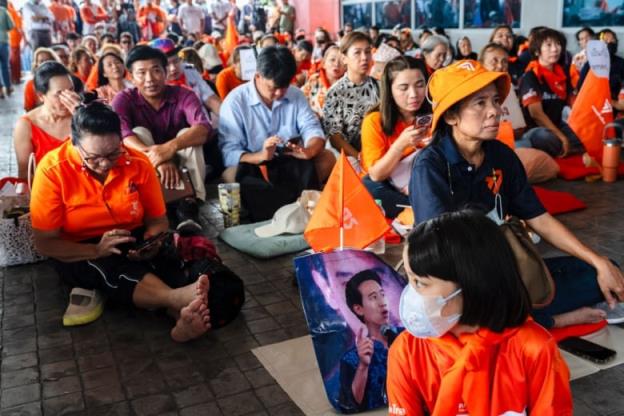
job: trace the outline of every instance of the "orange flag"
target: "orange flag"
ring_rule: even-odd
[[[229,14],[227,21],[227,25],[225,33],[225,43],[223,51],[228,59],[238,45],[239,40],[239,36],[233,14]]]
[[[602,160],[603,138],[604,126],[613,121],[613,110],[611,104],[611,97],[609,85],[609,72],[610,60],[606,45],[601,41],[589,41],[586,50],[590,67],[587,76],[574,103],[568,120],[568,124],[580,139],[590,157],[598,161]]]
[[[316,252],[329,251],[343,247],[362,249],[366,247],[383,236],[390,227],[380,209],[364,186],[343,152],[335,166],[322,193],[318,203],[304,233],[305,239]]]
[[[515,149],[515,140],[513,127],[511,122],[507,120],[501,120],[500,122],[498,134],[497,139],[502,142],[508,146],[512,149]]]

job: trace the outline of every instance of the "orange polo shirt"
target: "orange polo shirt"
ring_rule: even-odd
[[[569,382],[569,370],[558,349],[554,338],[543,328],[529,319],[523,325],[497,333],[484,329],[457,337],[449,333],[439,338],[419,339],[405,331],[396,339],[389,351],[387,381],[389,415],[418,416],[424,415],[425,411],[433,416],[467,415],[496,416],[506,414],[552,416],[572,416],[572,400]]]
[[[160,183],[152,166],[146,156],[132,149],[126,149],[127,155],[120,158],[109,174],[104,184],[95,179],[88,171],[82,169],[82,159],[69,140],[58,148],[48,153],[37,167],[37,171],[32,188],[30,208],[33,228],[44,231],[60,230],[63,238],[74,241],[79,241],[101,236],[105,232],[114,228],[132,230],[142,225],[145,218],[154,218],[164,216],[166,211]]]
[[[229,66],[218,73],[215,83],[216,85],[217,91],[222,100],[234,89],[240,85],[244,84],[246,82],[238,78],[235,73],[233,66]]]
[[[382,127],[381,112],[372,112],[365,117],[362,123],[361,134],[361,165],[365,172],[366,172],[379,160],[387,153],[391,146],[398,138],[405,128],[410,126],[401,120],[398,121],[391,136],[386,136]],[[415,147],[409,146],[403,151],[402,158],[406,157],[415,151]]]

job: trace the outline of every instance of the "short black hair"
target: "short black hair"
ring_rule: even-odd
[[[463,307],[459,323],[464,325],[485,327],[495,332],[501,332],[507,328],[516,327],[526,322],[530,309],[529,296],[520,276],[515,257],[506,239],[497,225],[481,212],[474,210],[461,210],[456,212],[444,213],[438,217],[419,224],[407,238],[407,251],[410,270],[417,276],[429,276],[456,283],[462,291]]]
[[[272,80],[277,88],[284,88],[289,85],[296,72],[296,62],[292,53],[288,48],[281,46],[272,46],[263,48],[257,59],[257,71],[263,78]]]
[[[100,38],[100,43],[104,43],[105,38],[106,39],[108,39],[112,42],[110,43],[115,43],[116,41],[116,40],[115,36],[110,33],[104,33]]]
[[[561,47],[561,53],[560,58],[565,55],[567,43],[565,36],[560,32],[554,29],[550,28],[543,28],[536,31],[530,36],[529,51],[534,58],[538,56],[540,52],[542,44],[546,42],[548,39],[552,39],[559,43]]]
[[[595,38],[596,37],[596,33],[595,32],[591,27],[585,26],[580,29],[575,33],[575,37],[578,42],[579,40],[580,34],[584,32],[588,32],[590,34],[591,38]]]
[[[99,135],[112,134],[117,134],[121,141],[121,122],[119,117],[109,105],[97,100],[97,93],[92,92],[82,94],[82,104],[77,107],[72,117],[71,131],[72,137],[72,144],[77,145],[85,134]]]
[[[167,56],[163,52],[159,50],[146,45],[139,45],[132,48],[128,54],[126,61],[126,68],[130,71],[132,70],[132,66],[136,61],[157,60],[160,64],[164,70],[166,70],[167,64]]]
[[[363,305],[363,299],[362,294],[359,289],[360,285],[366,281],[374,281],[382,287],[382,283],[380,278],[376,272],[372,270],[364,270],[353,275],[346,285],[345,290],[346,303],[349,308],[360,321],[364,323],[364,317],[357,314],[354,310],[354,305]]]
[[[314,47],[312,43],[310,41],[306,40],[299,40],[296,44],[296,48],[303,50],[310,54],[312,54]]]
[[[374,25],[373,25],[368,29],[371,30],[379,31],[381,29],[378,26]]]
[[[46,94],[49,90],[51,79],[58,76],[71,76],[70,71],[61,63],[54,61],[46,61],[35,70],[34,81],[35,90],[42,94]]]
[[[74,32],[71,32],[67,34],[65,38],[67,40],[80,40],[81,38],[81,37],[78,33]]]

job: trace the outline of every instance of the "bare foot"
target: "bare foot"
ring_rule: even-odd
[[[588,307],[583,307],[576,310],[554,316],[554,328],[563,327],[573,325],[597,323],[606,318],[606,312],[599,309],[595,309]]]
[[[210,315],[207,306],[203,301],[201,297],[197,297],[180,311],[180,316],[176,323],[175,327],[171,331],[171,336],[174,341],[181,342],[185,342],[199,337],[208,331],[211,327],[210,320]]]
[[[174,290],[172,291],[170,308],[173,313],[173,316],[177,318],[177,312],[186,306],[196,298],[200,297],[205,305],[209,305],[208,304],[209,279],[207,275],[201,275],[196,282]]]
[[[198,279],[196,283],[196,296],[201,298],[204,304],[208,307],[208,295],[209,287],[210,283],[207,275],[203,274]]]

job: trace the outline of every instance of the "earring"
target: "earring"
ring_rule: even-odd
[[[81,166],[81,171],[84,172],[87,170],[87,167],[85,163],[83,162]]]

